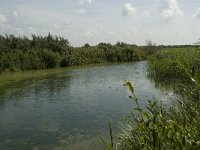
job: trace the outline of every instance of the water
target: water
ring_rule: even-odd
[[[37,150],[59,150],[70,149],[74,150],[79,149],[103,149],[102,145],[99,141],[99,138],[97,132],[105,136],[108,134],[107,127],[107,122],[111,117],[113,122],[114,133],[118,133],[119,122],[123,117],[124,114],[129,112],[135,105],[128,97],[130,94],[128,90],[123,85],[125,79],[131,81],[135,88],[136,96],[139,97],[140,104],[144,106],[149,99],[166,100],[168,96],[167,92],[162,91],[154,86],[154,82],[147,78],[146,67],[146,61],[142,62],[138,62],[125,64],[102,65],[86,67],[68,68],[26,72],[2,75],[0,77],[0,136],[0,149],[13,150],[26,150],[30,149]]]

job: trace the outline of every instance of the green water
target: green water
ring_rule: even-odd
[[[166,101],[169,93],[156,88],[154,82],[147,78],[146,65],[146,61],[138,62],[125,64],[92,66],[88,67],[68,68],[26,72],[18,73],[4,74],[0,76],[0,149],[5,150],[61,150],[70,149],[75,150],[84,149],[103,149],[96,132],[100,132],[104,136],[108,135],[107,126],[107,122],[111,117],[113,122],[114,133],[118,133],[119,122],[123,117],[123,115],[131,110],[134,104],[128,97],[130,93],[123,85],[124,79],[131,81],[135,87],[136,95],[140,100],[140,104],[144,106],[149,99],[157,99]]]

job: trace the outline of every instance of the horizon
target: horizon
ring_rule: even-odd
[[[167,46],[171,47],[170,46],[174,47],[179,46],[198,46],[200,43],[200,41],[194,42],[196,43],[189,44],[169,45],[165,45],[161,44],[159,45],[153,41],[149,40],[146,40],[144,45],[139,45],[132,43],[127,43],[123,41],[116,41],[116,43],[104,42],[100,42],[94,45],[88,43],[83,43],[82,45],[76,46],[71,45],[70,41],[68,39],[61,36],[50,34],[52,33],[48,33],[45,35],[37,35],[33,34],[29,36],[23,35],[6,34],[2,35],[0,33],[0,36],[6,37],[6,36],[10,37],[8,36],[15,36],[17,38],[22,38],[20,39],[27,38],[30,40],[34,39],[31,37],[33,36],[37,36],[41,37],[39,36],[43,37],[43,38],[48,36],[49,34],[54,37],[60,37],[65,39],[68,40],[70,46],[76,48],[85,46],[86,44],[90,44],[88,45],[92,47],[94,46],[94,47],[99,45],[100,44],[111,44],[113,46],[117,44],[118,43],[122,43],[128,45],[134,45],[140,47],[147,46],[147,42],[151,42],[153,45],[154,46],[158,47],[161,46]]]
[[[38,0],[2,0],[0,3],[0,21],[1,35],[10,34],[17,36],[25,36],[30,37],[32,34],[44,36],[50,33],[53,35],[61,36],[68,39],[68,40],[72,46],[77,47],[81,46],[87,43],[90,45],[96,45],[99,43],[108,43],[115,44],[117,41],[134,44],[140,46],[145,45],[146,40],[150,40],[154,42],[158,45],[191,45],[198,41],[200,37],[200,32],[198,28],[200,24],[200,2],[196,0],[192,0],[189,2],[186,0],[142,0],[144,1],[136,0],[130,0],[116,1],[112,0],[108,1],[102,0],[74,0],[76,1],[68,0],[43,0],[42,2]]]

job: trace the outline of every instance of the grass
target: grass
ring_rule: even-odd
[[[114,138],[116,140],[111,140],[110,143],[106,143],[107,149],[116,150],[136,150],[140,149],[145,150],[153,150],[170,149],[181,150],[179,149],[189,150],[200,149],[200,89],[200,74],[198,68],[200,65],[200,49],[196,48],[197,49],[176,48],[176,49],[160,51],[150,58],[149,65],[149,71],[151,76],[162,79],[163,78],[168,79],[172,78],[181,81],[182,89],[177,98],[172,105],[167,107],[162,104],[162,102],[154,101],[148,101],[148,103],[144,109],[138,103],[139,99],[135,96],[134,89],[131,83],[125,80],[125,84],[130,92],[130,99],[136,103],[136,106],[130,114],[131,115],[126,116],[122,125],[121,130],[122,133]],[[110,136],[113,137],[112,132],[110,132]],[[186,80],[188,84],[183,84]]]
[[[128,44],[121,42],[117,42],[116,44],[112,45],[108,43],[100,43],[95,46],[90,46],[88,43],[83,46],[79,47],[72,47],[67,39],[49,34],[46,36],[40,36],[32,35],[32,38],[22,37],[17,37],[13,35],[0,36],[0,73],[9,72],[16,72],[30,70],[35,70],[52,68],[74,66],[82,66],[90,64],[95,64],[113,62],[130,62],[134,61],[143,60],[153,53],[155,52],[151,48],[155,46],[142,47],[142,48],[133,44]],[[151,53],[148,52],[151,51]]]
[[[195,72],[199,72],[200,70],[200,48],[174,48],[172,49],[168,49],[160,51],[159,51],[149,59],[148,64],[148,69],[150,76],[156,77],[157,78],[180,79],[184,79],[189,76],[188,75],[188,73],[184,70],[187,69],[193,76]]]
[[[115,137],[115,141],[111,140],[112,141],[106,145],[107,149],[112,150],[136,150],[140,149],[147,150],[173,149],[192,149],[200,149],[200,114],[200,110],[199,99],[196,98],[196,92],[200,90],[198,85],[195,90],[190,90],[190,94],[185,95],[174,103],[174,105],[169,108],[165,107],[162,102],[158,103],[155,101],[149,101],[146,107],[146,109],[142,109],[138,103],[139,100],[135,97],[133,88],[129,81],[125,83],[131,93],[130,99],[136,102],[137,106],[133,110],[130,115],[125,117],[125,121],[122,126],[122,134]],[[110,136],[113,137],[111,127],[110,130]],[[196,86],[197,84],[196,80],[195,78]],[[110,128],[110,122],[109,125]]]

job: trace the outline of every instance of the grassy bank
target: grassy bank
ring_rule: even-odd
[[[150,76],[156,77],[157,78],[180,79],[184,79],[189,76],[190,73],[193,77],[195,73],[200,71],[200,48],[196,47],[197,48],[191,47],[187,47],[185,48],[175,48],[165,49],[156,53],[156,54],[149,58],[148,69]]]
[[[144,110],[139,104],[139,99],[135,96],[134,89],[131,84],[131,83],[126,81],[126,85],[130,92],[130,99],[135,101],[136,105],[130,115],[126,115],[123,124],[122,122],[121,134],[117,136],[113,136],[112,129],[109,122],[109,126],[111,141],[108,143],[102,140],[107,149],[112,150],[136,150],[140,149],[147,150],[175,149],[185,149],[187,150],[200,149],[200,116],[199,94],[200,88],[200,80],[199,76],[194,76],[191,82],[193,88],[189,89],[187,88],[188,92],[182,93],[181,97],[177,98],[177,100],[169,107],[164,106],[161,102],[153,101],[149,101]]]
[[[24,37],[16,37],[12,35],[0,36],[0,73],[5,72],[12,72],[28,70],[33,70],[53,68],[60,67],[72,66],[92,64],[100,63],[113,62],[126,62],[142,60],[146,59],[149,54],[147,49],[139,47],[135,45],[131,44],[126,44],[122,42],[118,42],[114,45],[107,43],[101,43],[95,46],[91,46],[88,44],[86,44],[81,47],[72,47],[67,39],[61,37],[53,36],[49,34],[43,37],[34,35],[30,38]]]
[[[150,58],[149,63],[149,72],[152,77],[163,79],[173,79],[177,81],[181,84],[182,89],[177,98],[176,101],[172,102],[171,106],[164,106],[161,102],[150,100],[144,109],[139,105],[138,101],[141,101],[135,96],[134,89],[130,82],[126,81],[125,85],[127,86],[130,92],[130,99],[136,103],[136,106],[130,114],[125,116],[124,123],[122,123],[122,134],[115,137],[113,137],[112,129],[109,123],[109,126],[111,141],[108,143],[103,142],[107,149],[114,150],[136,150],[140,149],[147,150],[176,149],[183,149],[187,150],[200,149],[200,102],[200,75],[199,71],[200,61],[200,48],[176,48],[174,49],[167,49],[158,52]],[[186,86],[185,81],[188,81]]]

